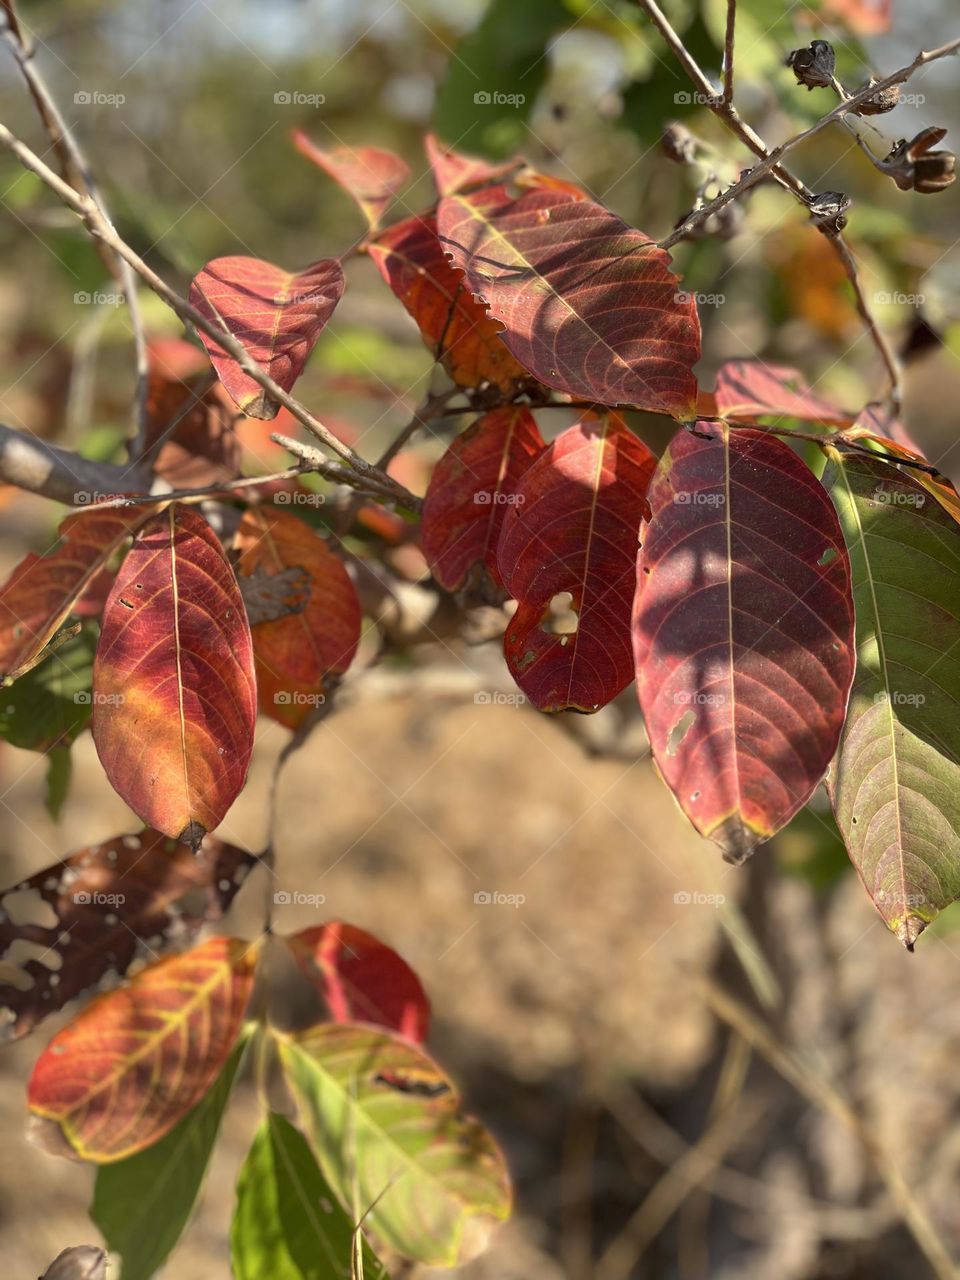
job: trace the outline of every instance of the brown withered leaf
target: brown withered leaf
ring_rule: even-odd
[[[273,574],[269,573],[262,565],[257,565],[250,575],[238,575],[238,581],[251,627],[302,612],[310,599],[311,581],[309,573],[300,566],[290,566]]]
[[[19,1039],[52,1013],[112,973],[122,977],[136,958],[191,940],[205,922],[219,919],[230,905],[257,856],[208,835],[199,854],[148,827],[138,834],[122,835],[78,851],[0,893],[0,1025],[0,1038]]]

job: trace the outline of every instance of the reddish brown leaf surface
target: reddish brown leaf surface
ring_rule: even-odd
[[[256,712],[256,690],[250,629],[236,579],[217,538],[205,520],[189,507],[174,503],[142,527],[120,569],[105,608],[94,671],[93,736],[102,764],[113,787],[146,824],[193,846],[220,822],[244,783],[252,747]]]
[[[424,136],[424,147],[434,178],[439,195],[444,197],[474,186],[500,181],[523,166],[524,162],[520,155],[499,163],[492,163],[485,159],[460,152],[443,142],[432,132]]]
[[[240,472],[242,452],[241,444],[234,427],[238,415],[221,384],[208,385],[207,375],[202,373],[185,380],[171,376],[153,367],[148,375],[147,394],[147,430],[144,452],[150,459],[154,471],[175,488],[200,487],[236,477]]]
[[[750,420],[760,417],[787,417],[810,421],[825,426],[847,426],[853,421],[853,416],[815,395],[800,372],[788,366],[770,365],[763,361],[728,361],[718,370],[714,397],[717,415],[733,420],[740,419]]]
[[[569,708],[590,712],[598,710],[629,684],[633,676],[629,631],[637,537],[645,508],[645,492],[656,464],[653,456],[614,413],[600,420],[588,417],[562,433],[526,470],[506,511],[498,551],[499,568],[505,589],[519,602],[504,637],[504,651],[511,674],[534,705],[545,712]],[[560,632],[551,607],[554,598],[569,593],[577,630]]]
[[[520,363],[546,385],[603,404],[634,404],[653,411],[689,418],[696,407],[697,386],[692,370],[700,355],[700,328],[694,297],[683,292],[669,257],[645,236],[594,202],[574,199],[568,191],[535,190],[513,200],[502,186],[446,198],[440,202],[438,226],[442,246],[466,273],[468,289],[488,303],[491,317],[503,324],[503,341]]]
[[[122,977],[134,960],[191,939],[203,923],[221,918],[256,860],[255,855],[209,836],[198,854],[149,828],[136,834],[119,836],[76,852],[0,894],[0,955],[11,980],[0,981],[0,1009],[6,1038],[20,1038],[51,1014],[110,974]]]
[[[456,439],[435,466],[424,502],[421,527],[423,551],[435,579],[449,591],[458,590],[474,565],[483,564],[497,584],[502,586],[497,560],[497,548],[505,514],[518,481],[545,446],[531,411],[524,406],[506,406],[487,413]]]
[[[128,985],[99,997],[53,1039],[37,1061],[27,1091],[31,1113],[58,1126],[63,1137],[81,1158],[104,1164],[120,1160],[158,1141],[200,1100],[221,1070],[238,1036],[251,989],[255,959],[250,944],[238,939],[212,938],[192,950],[160,960],[141,971]]]
[[[309,595],[301,610],[257,625],[252,632],[261,712],[295,729],[323,698],[328,677],[345,673],[354,658],[360,637],[361,611],[356,591],[341,560],[328,547],[324,539],[293,514],[275,508],[259,507],[247,510],[237,531],[235,545],[240,554],[237,573],[244,579],[258,573],[276,576],[296,566],[309,575]]]
[[[223,325],[287,393],[291,390],[301,374],[310,353],[345,290],[341,264],[333,259],[319,261],[299,273],[291,273],[265,261],[247,257],[223,257],[211,261],[192,281],[188,299],[208,320]],[[249,416],[264,419],[274,418],[280,407],[212,338],[199,334],[222,383],[238,406]]]
[[[417,323],[426,346],[459,386],[476,387],[487,381],[508,392],[530,378],[524,367],[513,357],[499,336],[499,326],[487,316],[485,307],[473,299],[461,273],[450,266],[437,237],[434,215],[406,219],[383,232],[367,249],[389,286]]]
[[[373,147],[340,147],[327,151],[319,147],[302,130],[293,130],[292,138],[297,150],[331,177],[351,196],[360,208],[372,230],[378,226],[385,210],[410,178],[410,168],[402,158],[389,151]]]
[[[60,526],[58,543],[45,555],[29,554],[15,569],[0,591],[0,678],[13,678],[32,663],[71,612],[83,615],[99,611],[105,579],[101,576],[105,566],[137,525],[144,523],[152,515],[149,506],[128,508],[91,509],[68,516]],[[84,607],[83,598],[92,594],[100,596],[89,609]]]
[[[365,1022],[387,1027],[418,1043],[424,1043],[428,1032],[430,1012],[429,1002],[415,973],[397,953],[368,932],[347,923],[335,921],[308,929],[285,939],[300,968],[317,988],[333,1021],[345,1023]]]
[[[696,433],[678,432],[664,454],[650,487],[651,517],[642,534],[633,625],[639,695],[654,756],[662,775],[696,829],[720,844],[729,860],[739,861],[784,825],[808,799],[823,776],[840,738],[854,667],[854,621],[849,560],[834,509],[822,487],[792,449],[766,433],[699,422]]]

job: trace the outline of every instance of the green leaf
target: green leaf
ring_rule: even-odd
[[[454,56],[448,60],[446,76],[438,91],[434,124],[441,137],[467,151],[498,156],[507,154],[519,144],[527,118],[550,68],[545,48],[554,31],[570,26],[571,16],[562,0],[539,0],[535,3],[519,3],[515,0],[493,0],[479,25],[459,43]]]
[[[236,1206],[231,1233],[233,1274],[236,1280],[349,1280],[354,1227],[322,1175],[304,1137],[284,1118],[272,1113],[258,1131],[238,1177]],[[364,1239],[362,1246],[365,1280],[385,1280],[386,1273]]]
[[[58,823],[69,788],[72,772],[72,761],[69,747],[57,747],[49,752],[47,760],[47,769],[45,789],[45,807],[52,820]]]
[[[194,1207],[246,1041],[240,1041],[208,1094],[162,1139],[153,1146],[125,1160],[98,1168],[90,1216],[101,1232],[110,1251],[122,1257],[120,1280],[149,1280],[163,1264],[180,1237]]]
[[[910,948],[925,926],[960,893],[960,527],[920,484],[885,461],[847,453],[835,455],[823,477],[835,504],[850,554],[857,619],[857,669],[844,730],[829,786],[838,824],[851,858],[879,912],[893,932]]]
[[[30,750],[45,751],[53,747],[68,746],[86,726],[91,714],[92,663],[96,647],[96,628],[85,626],[11,686],[0,689],[0,737],[17,747]]]
[[[324,1024],[296,1036],[278,1038],[280,1059],[298,1107],[302,1125],[324,1175],[342,1204],[358,1204],[376,1238],[403,1255],[433,1266],[454,1266],[469,1260],[484,1249],[493,1226],[510,1212],[510,1191],[504,1160],[494,1141],[477,1121],[462,1114],[460,1100],[447,1077],[415,1044],[377,1029],[349,1024]]]

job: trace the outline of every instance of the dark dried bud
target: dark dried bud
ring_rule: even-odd
[[[810,46],[792,51],[787,58],[787,65],[793,69],[799,84],[804,85],[810,90],[820,87],[830,87],[834,79],[836,58],[834,48],[826,41],[818,39],[813,41]]]
[[[695,163],[696,141],[687,129],[679,123],[674,122],[667,125],[661,138],[661,151],[668,159],[681,164],[690,164]]]
[[[956,178],[956,155],[948,150],[935,151],[931,149],[946,136],[946,128],[930,127],[923,130],[912,139],[899,141],[883,162],[883,168],[890,175],[901,190],[913,190],[925,194],[937,193],[952,185]]]
[[[843,193],[830,191],[814,196],[809,205],[811,216],[818,227],[825,229],[829,234],[839,234],[847,224],[846,212],[852,203],[851,198]]]
[[[856,107],[852,109],[852,114],[863,116],[870,116],[883,114],[890,111],[896,107],[900,99],[900,84],[895,84],[886,87],[863,101]],[[872,76],[869,84],[876,83],[876,79]]]

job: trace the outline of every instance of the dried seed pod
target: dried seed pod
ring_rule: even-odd
[[[928,127],[909,140],[902,140],[897,143],[882,163],[883,170],[890,175],[901,190],[913,190],[925,194],[934,194],[951,186],[956,179],[956,155],[948,150],[932,150],[946,135],[946,129],[939,127]]]
[[[856,107],[852,109],[852,114],[863,116],[870,116],[884,114],[895,108],[900,100],[900,84],[895,84],[886,87],[863,101]],[[877,82],[875,77],[871,77],[869,84],[873,84]]]
[[[672,122],[665,127],[660,144],[662,153],[669,159],[681,164],[691,164],[695,162],[696,146],[696,141],[692,134],[682,125],[676,122]]]
[[[787,65],[793,69],[799,84],[804,85],[810,90],[814,88],[831,86],[835,73],[836,56],[833,47],[826,40],[816,39],[808,47],[792,50],[787,59]]]
[[[818,227],[825,229],[829,234],[839,234],[847,224],[846,212],[852,203],[851,198],[843,193],[832,191],[816,195],[809,204],[811,216]]]

